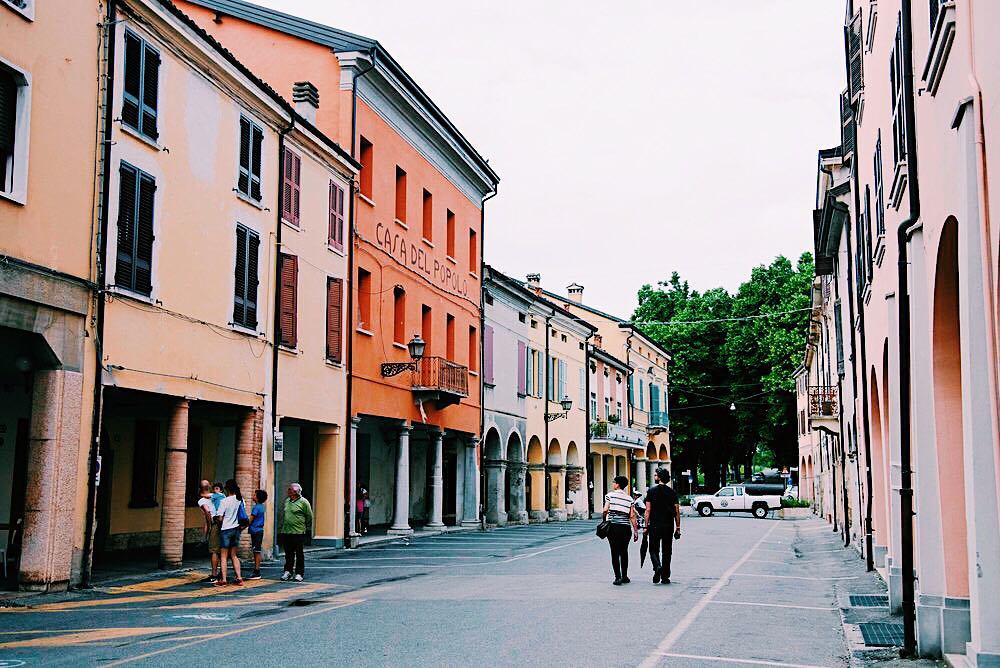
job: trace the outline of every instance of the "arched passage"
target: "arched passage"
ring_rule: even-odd
[[[525,491],[526,489],[526,470],[524,460],[523,446],[518,432],[514,431],[508,437],[506,449],[505,497],[508,514],[508,521],[521,524],[527,520]]]
[[[944,226],[938,248],[935,278],[932,326],[932,360],[936,446],[942,515],[951,519],[943,525],[943,542],[946,593],[950,596],[963,597],[969,596],[963,438],[961,356],[959,308],[959,278],[957,224],[954,219],[949,219]]]
[[[566,464],[569,466],[580,466],[577,446],[572,440],[567,447]]]
[[[883,437],[882,396],[880,392],[876,371],[873,366],[870,372],[870,378],[872,457],[872,528],[874,536],[874,543],[881,546],[883,550],[887,548],[889,539],[887,523],[885,474],[886,466],[886,456]]]
[[[486,521],[491,524],[502,525],[506,523],[507,516],[505,506],[504,482],[506,465],[503,459],[502,445],[499,434],[495,428],[489,428],[484,441],[485,447],[486,493],[485,503]]]
[[[537,436],[532,436],[529,441],[527,453],[528,469],[526,480],[526,489],[527,505],[530,519],[537,521],[545,521],[546,517],[544,491],[546,487],[545,478],[545,463],[544,452],[540,440]]]
[[[554,438],[550,441],[547,454],[546,496],[551,519],[565,519],[565,461],[562,449],[558,440]]]

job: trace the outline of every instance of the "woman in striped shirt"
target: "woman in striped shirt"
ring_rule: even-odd
[[[630,537],[636,540],[638,536],[637,521],[633,500],[627,490],[629,486],[629,479],[624,476],[616,476],[613,482],[613,490],[605,496],[604,517],[611,524],[607,538],[610,545],[612,565],[615,575],[614,586],[630,583],[627,572],[628,568],[628,550]]]

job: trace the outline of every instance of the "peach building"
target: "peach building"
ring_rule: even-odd
[[[838,158],[848,170],[847,218],[840,231],[816,237],[827,256],[846,250],[847,262],[832,268],[838,284],[856,299],[845,359],[857,388],[853,398],[838,392],[839,406],[855,405],[840,437],[847,448],[856,439],[862,470],[855,485],[866,530],[861,545],[867,560],[888,581],[890,608],[903,612],[906,649],[930,657],[946,656],[953,665],[996,665],[1000,660],[1000,606],[995,595],[1000,585],[1000,432],[998,425],[998,310],[1000,227],[996,226],[998,199],[990,197],[991,175],[1000,170],[995,98],[1000,92],[1000,73],[992,65],[1000,59],[1000,5],[982,1],[848,0],[845,30],[847,89],[841,97],[842,140]]]
[[[355,502],[360,489],[366,490],[371,501],[364,524],[398,533],[409,533],[415,524],[433,527],[480,522],[481,350],[481,295],[483,202],[495,192],[498,178],[486,161],[391,55],[376,41],[238,0],[187,0],[180,3],[204,29],[223,42],[276,89],[289,90],[295,82],[307,79],[317,87],[322,103],[316,113],[316,124],[323,132],[349,147],[362,167],[348,198],[347,216],[353,236],[346,249],[353,287],[348,293],[349,336],[347,340],[348,410],[351,426],[346,458],[347,525],[356,531]],[[421,359],[413,361],[407,346],[417,335],[426,345]]]

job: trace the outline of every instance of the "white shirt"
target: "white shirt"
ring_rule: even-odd
[[[203,513],[207,509],[209,516],[213,516],[215,513],[214,505],[209,497],[203,497],[198,500],[197,504],[199,508],[203,509]]]
[[[238,516],[238,510],[241,503],[235,495],[231,495],[222,500],[216,515],[223,517],[222,522],[221,529],[225,530],[239,527]]]

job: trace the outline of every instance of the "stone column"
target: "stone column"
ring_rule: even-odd
[[[395,501],[393,522],[387,533],[397,535],[403,535],[412,533],[412,529],[409,525],[409,485],[410,481],[409,464],[409,438],[412,427],[407,424],[399,427],[398,438],[395,489]]]
[[[550,494],[549,515],[550,519],[558,521],[565,521],[567,518],[565,506],[565,479],[566,465],[549,465],[547,468],[550,481]]]
[[[262,444],[257,440],[262,433],[260,426],[263,419],[263,412],[255,408],[244,413],[239,423],[235,448],[234,462],[235,474],[234,478],[241,490],[245,502],[249,502],[259,480],[258,459],[257,455]],[[240,537],[240,545],[238,553],[241,558],[250,558],[252,554],[249,531],[242,531]]]
[[[506,524],[507,520],[504,495],[504,478],[507,465],[505,461],[487,459],[484,464],[486,471],[486,495],[485,510],[487,523],[502,526]]]
[[[548,521],[548,514],[545,508],[545,464],[528,464],[526,469],[531,481],[532,491],[531,503],[528,509],[529,521],[534,522],[544,522]]]
[[[478,439],[473,436],[467,439],[465,446],[464,487],[463,519],[461,523],[464,526],[476,526],[480,525],[478,496],[479,492],[479,480],[477,460],[477,449]]]
[[[885,448],[889,464],[887,494],[888,509],[888,546],[889,554],[886,561],[888,573],[888,589],[890,612],[895,615],[901,611],[902,598],[901,539],[900,533],[901,519],[900,501],[901,473],[902,468],[900,446],[901,433],[899,418],[901,408],[899,383],[900,373],[898,338],[899,324],[896,298],[894,294],[886,298],[889,318],[889,415],[882,418],[889,420],[888,431],[889,438]],[[832,477],[827,469],[826,479]],[[825,512],[832,513],[827,504]],[[825,491],[827,499],[832,495]]]
[[[581,466],[567,466],[566,473],[566,494],[569,495],[569,481],[571,476],[579,476],[580,484],[580,488],[572,493],[573,510],[572,515],[573,518],[586,518],[588,510],[587,505],[586,472],[586,468]],[[567,508],[567,515],[569,513]]]
[[[187,399],[178,399],[171,408],[171,412],[168,421],[162,498],[161,503],[160,551],[159,564],[162,569],[179,568],[182,563],[185,522],[185,496],[189,403]],[[136,444],[136,447],[144,447],[144,444]]]
[[[508,462],[508,468],[510,477],[511,495],[511,507],[508,511],[508,519],[509,523],[521,524],[528,524],[528,514],[526,509],[525,486],[526,465],[521,462]]]
[[[75,507],[83,393],[83,375],[78,372],[63,370],[41,370],[34,372],[27,471],[27,488],[32,491],[25,499],[23,544],[19,572],[19,587],[23,590],[65,590],[68,586],[71,575],[74,538],[74,520],[65,514]]]
[[[644,493],[648,487],[647,483],[648,479],[648,460],[644,458],[637,458],[635,461],[635,473],[634,475],[636,487],[636,491],[640,493]]]
[[[443,517],[443,432],[433,430],[430,434],[431,462],[431,496],[430,517],[427,528],[444,528]]]
[[[357,435],[361,420],[357,417],[352,417],[349,438],[349,451],[348,455],[349,465],[348,517],[349,526],[348,531],[347,547],[354,548],[359,546],[360,535],[357,531],[357,516],[356,512],[357,500]]]

